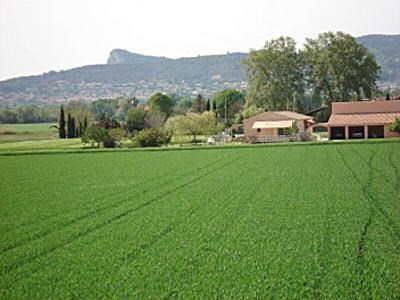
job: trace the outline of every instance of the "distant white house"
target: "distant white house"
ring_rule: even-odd
[[[256,116],[243,120],[244,134],[246,142],[268,142],[289,140],[289,137],[285,133],[286,129],[295,125],[298,129],[298,134],[300,135],[304,134],[311,125],[315,123],[312,117],[294,112],[288,111],[268,111]]]

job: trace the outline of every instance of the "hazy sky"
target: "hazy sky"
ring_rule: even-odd
[[[79,0],[0,0],[0,80],[21,75],[38,74],[52,70],[58,70],[90,64],[105,63],[109,53],[114,48],[121,48],[138,53],[171,57],[191,56],[241,51],[262,47],[266,40],[283,35],[292,36],[301,45],[306,37],[316,37],[319,32],[342,30],[356,36],[374,33],[382,33],[391,34],[400,33],[400,0],[238,0]]]

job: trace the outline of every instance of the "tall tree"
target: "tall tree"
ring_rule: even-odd
[[[148,105],[150,109],[151,112],[158,113],[165,113],[167,117],[172,113],[173,106],[173,102],[172,99],[165,95],[161,93],[156,93],[150,97],[148,101]]]
[[[72,118],[70,113],[68,113],[67,116],[67,138],[73,138],[75,134],[75,132],[73,130],[72,122]]]
[[[216,112],[216,103],[213,99],[212,104],[212,111],[215,112]]]
[[[101,147],[100,146],[101,141],[102,142],[104,143],[109,137],[108,133],[106,129],[98,125],[91,125],[91,126],[87,128],[81,139],[83,143],[90,143],[93,148],[96,142],[97,144],[97,148]]]
[[[207,99],[206,107],[206,111],[210,111],[211,109],[210,103],[210,99]]]
[[[76,132],[75,117],[72,117],[71,122],[71,131],[73,135],[73,137],[77,137]]]
[[[115,119],[121,121],[125,120],[125,117],[128,110],[135,107],[139,104],[139,100],[135,97],[130,97],[128,98],[124,97],[120,97],[116,99],[120,100],[119,101],[118,104],[118,108],[114,114],[113,117]]]
[[[213,99],[213,103],[215,103],[216,109],[217,114],[220,119],[223,119],[226,126],[230,126],[233,123],[234,117],[242,108],[243,104],[245,103],[245,99],[243,94],[239,91],[232,89],[227,89],[215,94]]]
[[[168,131],[172,132],[176,135],[193,135],[193,142],[197,144],[197,136],[203,134],[214,134],[222,130],[222,126],[218,123],[214,113],[210,112],[205,112],[201,114],[195,113],[188,113],[185,115],[179,115],[172,117],[168,119],[165,126]]]
[[[248,83],[247,96],[249,105],[255,104],[259,107],[274,110],[279,110],[284,109],[289,110],[293,110],[293,97],[295,93],[300,94],[304,93],[303,63],[300,55],[296,48],[296,43],[291,37],[281,37],[267,42],[261,50],[251,50],[249,56],[244,62],[247,70]]]
[[[65,123],[65,114],[63,106],[61,105],[60,111],[59,124],[59,137],[62,138],[66,138]]]
[[[143,130],[146,126],[146,120],[147,114],[143,109],[139,108],[132,108],[130,109],[129,109],[126,115],[126,122],[125,126],[127,132],[132,133]]]
[[[87,116],[85,116],[83,125],[83,129],[82,133],[87,129],[88,125],[88,121]]]
[[[79,128],[78,126],[79,130],[79,136],[77,137],[81,137],[83,133],[83,125],[81,121],[79,124]]]
[[[206,109],[206,103],[202,95],[200,94],[198,94],[194,100],[192,106],[192,108],[193,112],[197,113],[201,113],[205,111]]]
[[[354,37],[348,34],[341,32],[329,32],[320,34],[317,39],[307,39],[305,45],[305,49],[303,53],[306,65],[306,77],[315,96],[320,97],[327,105],[334,101],[349,101],[353,99],[360,99],[363,97],[371,98],[373,92],[376,88],[376,81],[378,77],[378,72],[380,68],[376,62],[374,56],[363,46],[357,43]]]

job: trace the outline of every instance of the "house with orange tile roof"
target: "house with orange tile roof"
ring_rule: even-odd
[[[396,118],[400,117],[400,100],[383,100],[379,101],[369,101],[347,102],[332,102],[332,113],[327,124],[329,139],[333,140],[340,139],[358,139],[377,138],[400,137],[400,134],[395,132],[390,132],[389,128],[390,124],[394,122]]]
[[[295,125],[298,129],[298,134],[300,135],[305,134],[307,130],[314,122],[312,117],[294,112],[288,111],[267,111],[253,117],[243,120],[244,137],[247,142],[268,142],[287,141],[290,137],[285,134],[285,130]]]

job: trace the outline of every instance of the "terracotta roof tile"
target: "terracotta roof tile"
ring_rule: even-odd
[[[389,100],[385,101],[366,101],[344,102],[332,102],[332,114],[345,114],[368,113],[395,113],[400,112],[400,100]]]
[[[328,125],[333,126],[356,125],[376,125],[393,123],[397,117],[400,117],[400,112],[395,113],[376,113],[354,114],[332,114],[328,122]]]
[[[262,114],[243,120],[246,121],[250,120],[257,121],[274,121],[293,120],[303,120],[312,119],[312,117],[301,114],[295,112],[287,111],[267,111],[267,112],[260,113]]]

